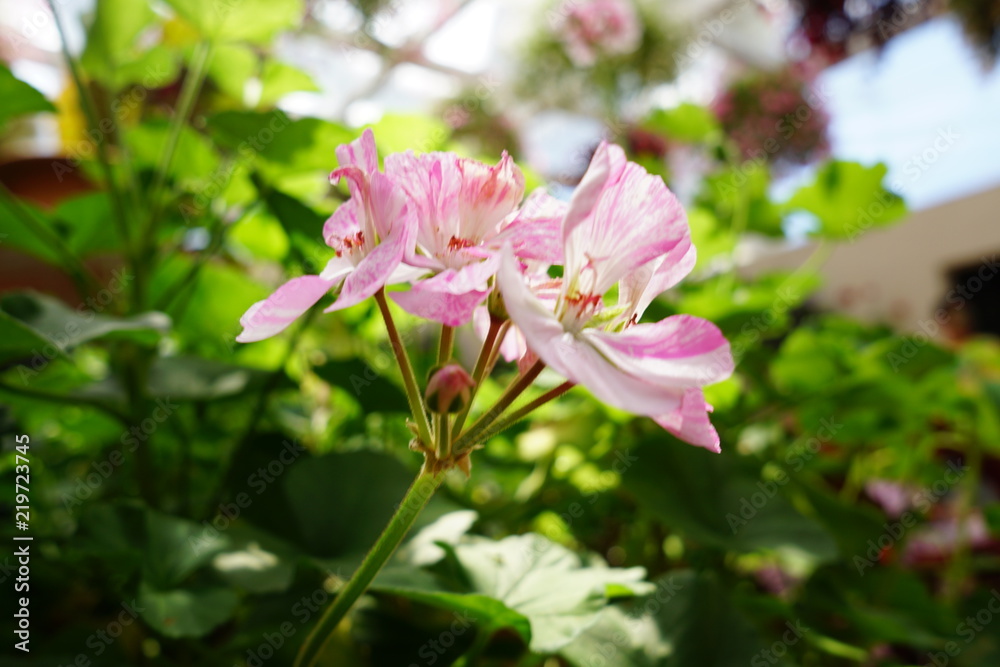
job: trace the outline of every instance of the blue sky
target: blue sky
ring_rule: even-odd
[[[901,191],[911,209],[924,209],[1000,185],[1000,67],[989,70],[963,36],[959,23],[947,16],[913,29],[893,40],[881,54],[870,50],[825,71],[818,82],[832,116],[831,131],[832,148],[836,157],[868,163],[883,161],[890,167],[886,183]]]

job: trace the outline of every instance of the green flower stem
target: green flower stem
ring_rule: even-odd
[[[489,328],[472,374],[473,383],[469,399],[456,416],[451,434],[453,441],[457,438],[467,418],[476,394],[486,374],[486,370],[494,348],[497,343],[499,332],[502,326],[501,322],[491,318]]]
[[[533,382],[545,367],[544,361],[537,361],[530,369],[516,379],[508,388],[493,407],[484,414],[452,443],[453,452],[460,454],[483,442],[483,436],[489,428],[501,417],[503,413]]]
[[[413,369],[406,350],[392,317],[385,296],[384,289],[380,289],[374,296],[382,315],[392,347],[402,374],[404,385],[410,408],[418,429],[418,436],[422,444],[431,447],[434,443],[427,415]]]
[[[455,334],[455,330],[453,326],[442,325],[440,340],[439,351],[437,360],[438,364],[443,364],[449,360],[452,356]]]
[[[480,434],[479,441],[486,442],[501,432],[512,426],[538,408],[565,393],[576,385],[567,381],[532,400],[508,415],[496,421]]]
[[[324,613],[317,624],[308,635],[297,656],[294,667],[313,667],[316,663],[337,626],[358,599],[362,595],[405,537],[419,514],[442,481],[445,474],[443,469],[429,470],[425,467],[414,481],[388,524],[357,570]]]
[[[196,46],[189,70],[182,85],[177,107],[171,121],[167,138],[153,184],[150,190],[150,214],[140,242],[140,258],[143,264],[148,264],[148,260],[157,247],[157,229],[164,207],[161,201],[161,195],[182,132],[190,117],[207,74],[207,70],[212,54],[212,44],[207,42],[201,42]],[[144,298],[145,276],[140,281],[137,275],[136,293],[138,303]]]

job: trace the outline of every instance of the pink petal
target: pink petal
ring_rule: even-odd
[[[561,229],[562,219],[567,211],[567,204],[550,196],[540,188],[532,194],[513,218],[491,242],[490,246],[498,249],[507,244],[511,245],[516,256],[526,259],[540,260],[549,264],[560,264],[563,260]]]
[[[550,367],[574,383],[584,385],[598,398],[608,404],[634,413],[646,415],[660,415],[675,409],[680,403],[682,390],[654,385],[622,371],[610,362],[583,337],[566,331],[550,309],[531,293],[524,278],[519,271],[511,250],[505,248],[497,278],[509,314],[524,336],[529,348]]]
[[[608,359],[623,371],[648,382],[667,387],[682,387],[703,386],[724,380],[731,375],[734,365],[728,342],[716,326],[707,320],[687,315],[676,315],[654,323],[635,325],[617,333],[586,329],[581,334]]]
[[[442,250],[442,240],[445,246],[450,238],[459,234],[459,218],[458,207],[461,178],[457,165],[458,158],[454,154],[437,152],[415,155],[410,151],[388,155],[385,161],[386,174],[407,194],[417,220],[417,243],[431,253]]]
[[[676,410],[663,416],[653,418],[658,424],[680,439],[691,444],[705,448],[716,453],[721,453],[720,439],[716,430],[709,420],[708,413],[712,408],[705,402],[703,392],[697,388],[691,388],[685,391],[680,407]]]
[[[659,295],[676,285],[694,269],[697,257],[695,248],[687,236],[663,257],[644,264],[623,278],[620,284],[619,303],[628,306],[630,315],[634,315],[637,320],[641,318],[649,304]]]
[[[285,283],[266,299],[253,304],[239,321],[245,329],[235,338],[239,342],[256,342],[270,337],[280,332],[319,301],[334,284],[317,276],[309,275],[295,278]]]
[[[341,250],[343,238],[354,238],[361,229],[358,218],[358,209],[363,206],[362,199],[353,197],[340,205],[325,223],[322,232],[324,242],[329,246],[337,250]]]
[[[490,257],[485,261],[463,267],[457,270],[448,269],[432,277],[418,282],[407,292],[395,292],[390,295],[403,309],[415,315],[451,326],[460,326],[472,320],[473,310],[484,301],[489,292],[488,280],[495,272],[500,258]]]
[[[325,312],[331,312],[352,306],[372,296],[380,289],[385,286],[401,263],[405,249],[412,240],[412,227],[408,231],[405,225],[401,225],[399,232],[384,240],[359,262],[352,272],[347,275],[338,298]]]
[[[609,154],[610,147],[608,143],[602,141],[593,155],[587,171],[582,179],[575,189],[563,221],[562,232],[564,243],[568,242],[570,234],[590,215],[611,175],[612,166]]]
[[[336,154],[340,167],[355,167],[368,174],[379,171],[378,156],[373,131],[369,128],[364,130],[361,136],[348,144],[343,144],[337,147]]]
[[[465,292],[456,294],[444,289],[436,289],[437,285],[428,280],[417,282],[408,292],[393,292],[389,295],[401,308],[413,315],[454,327],[460,326],[470,321],[474,310],[481,305],[490,292],[486,290]],[[438,276],[452,275],[446,272]]]
[[[660,177],[648,174],[641,166],[626,161],[620,146],[608,146],[605,152],[609,174],[592,210],[574,225],[564,224],[565,252],[565,275],[578,276],[586,270],[594,272],[592,292],[602,294],[622,278],[644,264],[671,251],[676,246],[689,241],[690,232],[684,210],[674,195],[668,190]]]
[[[490,166],[478,161],[469,159],[458,159],[456,163],[461,180],[459,195],[460,226],[458,235],[460,239],[486,240],[494,236],[498,225],[520,202],[523,196],[525,183],[523,174],[505,151],[497,165]]]

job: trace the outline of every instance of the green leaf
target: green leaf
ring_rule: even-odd
[[[332,360],[313,369],[316,374],[331,385],[339,387],[350,394],[359,403],[364,413],[387,412],[408,413],[409,405],[405,394],[400,387],[383,376],[372,367],[358,358],[343,360]]]
[[[87,507],[81,516],[81,549],[116,563],[127,563],[140,570],[144,580],[153,586],[166,589],[179,585],[198,569],[209,562],[213,556],[226,546],[226,541],[207,529],[204,525],[164,514],[137,505],[100,503]]]
[[[288,93],[303,91],[319,91],[318,86],[308,74],[297,68],[287,64],[271,61],[266,61],[261,74],[261,92],[258,104],[262,106],[272,106]]]
[[[0,348],[7,359],[39,352],[48,356],[60,354],[85,342],[101,339],[120,340],[131,340],[144,344],[153,344],[170,329],[170,319],[162,313],[152,312],[125,318],[99,314],[100,302],[84,303],[74,310],[52,297],[31,292],[7,293],[0,298],[0,330],[7,334]],[[34,347],[40,342],[49,352]],[[123,275],[118,280],[120,284],[127,281]]]
[[[888,167],[881,163],[868,167],[858,163],[833,160],[824,165],[818,172],[814,183],[798,190],[784,206],[785,210],[805,210],[819,218],[820,228],[818,235],[828,238],[854,240],[872,228],[885,226],[902,218],[906,213],[906,206],[901,198],[883,187],[882,183]]]
[[[295,528],[296,541],[314,556],[339,559],[363,555],[376,540],[382,529],[388,522],[413,477],[410,471],[392,457],[367,451],[359,451],[329,455],[305,460],[288,471],[283,486],[292,514],[284,519]],[[326,507],[338,507],[337,512],[316,512],[317,503]]]
[[[208,76],[225,93],[241,103],[245,100],[246,85],[249,79],[254,76],[258,69],[258,58],[254,51],[251,47],[240,44],[224,44],[216,46],[207,69]]]
[[[219,41],[245,41],[263,44],[270,42],[277,33],[295,26],[300,22],[304,12],[303,0],[167,0],[177,13],[196,27],[208,39]]]
[[[202,637],[232,617],[238,604],[238,597],[232,590],[221,588],[158,590],[144,583],[140,586],[138,602],[143,619],[154,629],[167,637],[173,638],[192,637]]]
[[[210,139],[186,125],[180,132],[175,158],[170,165],[169,176],[182,187],[192,191],[199,192],[205,189],[206,181],[212,181],[219,169],[220,159]],[[134,160],[139,168],[150,170],[158,169],[170,130],[167,120],[147,121],[130,130],[126,136]]]
[[[67,230],[67,244],[76,255],[82,256],[101,251],[112,251],[120,248],[120,235],[108,233],[108,222],[113,214],[109,195],[104,192],[86,194],[61,201],[55,210],[54,217],[58,225]]]
[[[259,388],[271,374],[260,370],[192,356],[193,357],[157,357],[149,371],[148,388],[149,395],[153,397],[162,397],[184,401],[196,400],[200,401],[215,400],[234,396]]]
[[[443,149],[450,135],[447,124],[441,119],[419,114],[386,114],[376,123],[371,126],[376,138],[380,156],[384,157],[390,153],[412,150],[416,152],[429,152]]]
[[[689,103],[684,103],[672,109],[657,109],[643,123],[644,128],[672,139],[684,142],[697,143],[715,141],[721,136],[720,126],[714,114],[707,108]]]
[[[837,545],[819,524],[795,511],[782,492],[783,485],[788,483],[788,477],[762,478],[758,470],[728,455],[719,456],[663,436],[640,446],[634,454],[642,464],[630,467],[626,473],[624,486],[637,497],[642,507],[662,519],[669,527],[681,531],[690,538],[721,548],[743,552],[772,551],[820,562],[834,559]]]
[[[641,568],[610,568],[595,556],[584,558],[537,534],[526,534],[495,541],[469,535],[453,547],[455,557],[466,575],[469,591],[464,593],[419,590],[399,587],[391,588],[388,592],[454,611],[465,611],[489,632],[509,627],[518,632],[534,651],[542,653],[555,651],[566,645],[596,621],[612,595],[633,595],[648,592],[651,586],[644,582],[645,570]]]
[[[153,63],[145,63],[145,52],[138,45],[140,33],[157,19],[149,3],[135,0],[98,0],[88,32],[86,46],[81,58],[81,64],[90,75],[116,88],[130,82],[140,82],[149,76],[142,70]],[[143,82],[148,87],[152,84]],[[159,52],[164,53],[162,47]]]
[[[0,128],[10,119],[27,113],[55,111],[55,107],[43,95],[28,84],[16,78],[8,67],[0,62],[0,99],[4,100],[0,108]]]

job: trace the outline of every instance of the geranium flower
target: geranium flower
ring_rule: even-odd
[[[415,217],[403,191],[385,174],[379,171],[377,151],[372,131],[368,128],[356,141],[337,147],[336,153],[340,167],[331,173],[331,182],[335,184],[342,178],[347,179],[351,197],[334,212],[324,225],[322,238],[337,253],[320,274],[297,277],[287,282],[268,298],[251,306],[240,321],[245,330],[235,339],[240,342],[255,342],[277,334],[314,305],[335,286],[341,286],[337,299],[325,312],[330,312],[354,305],[372,296],[385,285],[397,281],[393,274],[398,271],[405,254],[412,252],[415,230]]]
[[[662,181],[628,160],[620,147],[601,143],[560,224],[565,262],[558,295],[552,306],[534,294],[511,250],[506,249],[496,278],[509,315],[523,335],[530,350],[546,364],[572,382],[586,386],[597,398],[617,408],[652,417],[664,428],[691,443],[719,452],[719,437],[709,421],[701,387],[727,378],[734,368],[728,343],[714,324],[692,316],[676,315],[654,323],[637,323],[648,303],[659,293],[678,282],[693,267],[694,253],[684,210]],[[603,296],[618,283],[619,305],[607,309]]]
[[[520,257],[532,258],[555,254],[556,218],[538,214],[527,218],[514,212],[524,193],[524,177],[506,152],[495,166],[441,152],[418,155],[408,152],[387,156],[385,172],[407,192],[417,219],[416,252],[404,259],[407,264],[431,272],[431,276],[415,282],[409,291],[391,293],[390,297],[411,314],[452,326],[459,326],[469,321],[475,308],[481,304],[490,291],[489,280],[498,268],[498,251],[504,243],[510,243]]]

